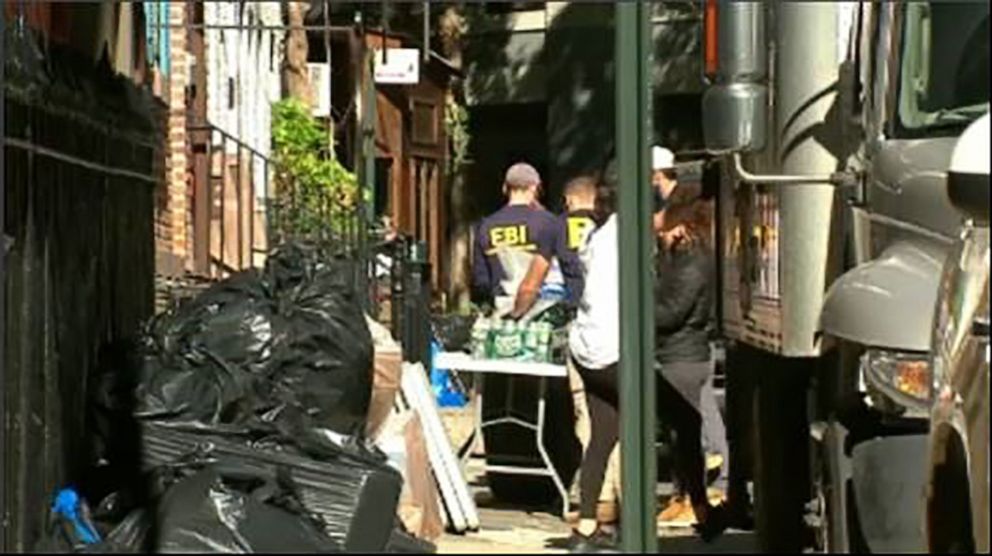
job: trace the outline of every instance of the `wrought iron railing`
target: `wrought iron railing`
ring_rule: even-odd
[[[208,122],[188,124],[187,133],[193,147],[193,191],[192,230],[194,267],[197,274],[218,277],[240,270],[262,264],[269,247],[266,208],[272,165],[268,157],[222,129]],[[258,202],[260,196],[262,200],[261,207]]]

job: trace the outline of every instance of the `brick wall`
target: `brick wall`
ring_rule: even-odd
[[[192,188],[189,165],[190,155],[186,132],[186,89],[189,79],[189,56],[186,30],[175,25],[185,25],[188,16],[186,2],[174,2],[169,5],[169,22],[172,26],[169,37],[172,66],[165,91],[169,107],[168,114],[166,150],[166,179],[156,199],[156,235],[157,271],[161,274],[176,275],[190,268],[192,252],[190,237],[191,228]]]

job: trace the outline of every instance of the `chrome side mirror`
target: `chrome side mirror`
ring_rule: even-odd
[[[765,5],[760,2],[721,2],[717,0],[706,0],[704,16],[704,59],[705,77],[709,86],[704,94],[702,102],[704,139],[708,150],[715,151],[756,151],[764,148],[767,138],[768,91],[767,86],[767,49],[765,33]]]

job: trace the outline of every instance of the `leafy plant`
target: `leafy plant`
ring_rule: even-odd
[[[468,112],[466,108],[455,100],[453,95],[448,95],[445,107],[445,125],[450,144],[451,157],[449,159],[449,175],[457,172],[468,160],[468,146],[470,139],[468,128]]]
[[[343,234],[360,214],[359,189],[356,176],[337,161],[328,146],[328,129],[312,116],[306,106],[296,98],[287,98],[273,104],[273,153],[276,172],[277,202],[276,228],[278,234],[315,239],[327,239],[330,234]]]

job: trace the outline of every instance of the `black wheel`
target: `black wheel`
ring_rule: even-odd
[[[782,552],[799,553],[805,548],[808,530],[804,521],[806,505],[810,497],[809,466],[809,431],[806,412],[807,376],[803,369],[783,361],[777,363],[773,362],[760,372],[754,400],[754,481],[755,523],[760,550],[767,552]]]

